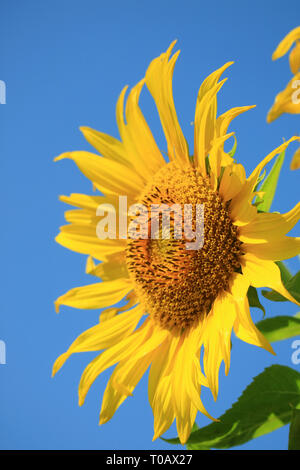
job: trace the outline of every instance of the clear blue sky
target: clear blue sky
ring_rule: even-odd
[[[175,70],[174,93],[182,127],[191,143],[195,98],[200,84],[206,75],[230,59],[236,62],[226,74],[229,78],[220,95],[220,112],[237,105],[257,104],[257,108],[238,118],[233,126],[238,138],[237,157],[250,171],[259,160],[281,142],[300,131],[300,116],[284,116],[270,125],[266,125],[266,114],[276,94],[291,79],[287,57],[274,63],[270,56],[280,39],[290,30],[300,24],[300,1],[236,0],[206,2],[199,0],[122,1],[78,0],[25,1],[3,0],[1,4],[0,27],[0,78],[7,84],[7,105],[0,105],[1,198],[2,202],[1,247],[1,293],[0,338],[7,344],[7,365],[0,365],[0,448],[5,449],[154,449],[174,448],[159,440],[152,444],[153,417],[146,395],[147,379],[142,380],[132,398],[127,399],[110,422],[99,428],[98,417],[103,390],[111,371],[102,374],[90,391],[85,405],[80,409],[77,404],[77,387],[81,372],[94,354],[79,355],[71,359],[54,380],[50,378],[53,361],[77,335],[97,322],[99,312],[64,308],[58,317],[52,305],[55,298],[70,288],[95,281],[84,274],[85,258],[61,247],[53,241],[59,226],[63,224],[64,204],[58,201],[58,195],[74,192],[91,192],[91,186],[70,161],[53,164],[53,158],[63,151],[91,149],[77,128],[81,125],[90,126],[116,136],[115,103],[121,88],[126,84],[133,85],[142,78],[150,60],[165,50],[175,37],[182,52]],[[212,415],[218,416],[234,402],[251,379],[273,362],[291,366],[291,340],[275,344],[277,359],[252,346],[234,341],[230,375],[225,380],[222,368],[220,396],[215,404],[208,392],[204,394],[204,401]],[[288,211],[299,199],[299,172],[291,172],[288,167],[295,145],[289,149],[273,210]],[[286,449],[288,430],[287,426],[269,436],[259,438],[240,447],[244,449]],[[165,146],[154,107],[145,92],[141,101],[160,146]],[[269,315],[295,313],[297,308],[290,304],[272,304],[264,300]],[[198,415],[198,423],[201,427],[209,422],[206,418]],[[300,268],[295,259],[288,263],[293,271]],[[254,320],[262,319],[258,310],[253,312]],[[173,426],[166,435],[174,436],[176,432]]]

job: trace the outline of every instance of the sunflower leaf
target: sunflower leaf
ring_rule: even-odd
[[[282,277],[283,282],[285,286],[285,287],[294,298],[299,302],[300,302],[300,270],[298,273],[285,282],[283,276]],[[262,290],[262,295],[266,298],[273,301],[280,302],[284,302],[289,300],[285,298],[285,297],[275,291],[271,290],[271,291]]]
[[[273,199],[275,195],[278,180],[285,156],[285,151],[283,151],[277,158],[270,172],[262,184],[260,191],[265,193],[262,198],[257,197],[256,202],[257,207],[262,211],[269,212],[272,204]]]
[[[220,421],[209,425],[193,432],[191,434],[187,444],[188,449],[206,450],[214,448],[223,449],[241,445],[255,438],[273,431],[287,424],[291,421],[293,412],[292,408],[300,409],[300,372],[286,366],[276,365],[267,368],[260,374],[254,378],[252,382],[244,391],[238,400],[233,404],[232,408],[226,411],[219,419]],[[180,440],[176,439],[163,439],[170,444],[178,444]]]
[[[300,335],[300,311],[294,316],[277,316],[272,318],[268,318],[255,324],[260,331],[270,342],[274,342],[279,341]]]
[[[282,281],[285,283],[289,281],[293,276],[292,274],[285,263],[282,261],[277,261],[276,263],[278,266],[280,270],[281,274]]]
[[[288,450],[300,450],[300,410],[298,409],[293,409],[292,412],[292,418],[290,426],[289,435],[289,439]]]
[[[259,308],[263,311],[264,317],[266,312],[264,307],[263,306],[260,302],[257,291],[257,289],[252,286],[250,286],[248,290],[247,295],[250,307],[254,307]]]

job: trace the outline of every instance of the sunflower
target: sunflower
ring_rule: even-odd
[[[295,114],[300,114],[300,27],[296,27],[287,34],[278,45],[272,56],[272,60],[277,60],[286,54],[291,48],[294,43],[294,46],[289,55],[289,59],[290,67],[293,77],[289,82],[284,90],[278,93],[272,106],[267,116],[267,122],[270,123],[274,121],[284,113]],[[290,164],[290,168],[293,170],[300,168],[300,147],[295,153]]]
[[[257,188],[262,170],[275,156],[283,151],[295,137],[276,148],[246,177],[244,167],[224,151],[224,142],[234,134],[227,132],[231,120],[253,106],[234,108],[217,117],[217,94],[225,81],[219,79],[231,62],[210,74],[199,88],[194,121],[194,154],[190,156],[187,144],[178,121],[173,99],[172,84],[173,70],[179,51],[172,56],[173,42],[168,50],[152,61],[143,80],[131,89],[127,97],[124,116],[125,87],[117,101],[116,114],[121,141],[86,127],[81,128],[84,135],[101,155],[82,151],[61,154],[56,160],[71,159],[101,194],[91,196],[80,194],[62,195],[61,200],[77,208],[66,212],[67,225],[62,227],[56,241],[65,247],[88,256],[86,272],[103,280],[93,284],[72,289],[55,301],[57,312],[61,305],[84,309],[103,309],[99,323],[81,334],[56,361],[53,368],[54,375],[74,352],[102,351],[84,370],[79,386],[79,405],[83,404],[89,388],[101,372],[112,366],[116,366],[105,388],[100,415],[100,425],[110,420],[117,409],[132,392],[143,375],[149,369],[148,397],[154,416],[154,439],[162,435],[176,419],[178,434],[183,445],[187,441],[198,411],[210,417],[201,400],[201,387],[209,387],[216,400],[218,393],[218,380],[220,365],[224,361],[226,375],[230,368],[231,332],[247,343],[261,347],[274,354],[272,347],[251,320],[247,293],[250,286],[272,288],[290,300],[296,302],[282,284],[280,271],[275,261],[292,257],[300,253],[300,239],[285,236],[300,219],[300,203],[286,214],[259,212],[253,200],[258,195]],[[204,244],[200,250],[187,250],[184,239],[177,239],[173,231],[169,238],[99,239],[96,234],[98,221],[97,208],[104,203],[116,207],[119,195],[126,195],[131,203],[154,204],[204,204]],[[145,84],[155,102],[167,143],[167,162],[156,144],[139,106],[139,96]],[[117,207],[119,217],[122,209]],[[119,306],[122,299],[126,305]]]

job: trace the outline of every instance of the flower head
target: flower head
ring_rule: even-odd
[[[284,39],[278,45],[272,56],[272,60],[276,60],[284,55],[289,51],[293,44],[296,44],[290,53],[289,59],[290,63],[290,68],[293,74],[297,74],[300,70],[300,27],[296,27],[286,35]]]
[[[82,333],[54,363],[53,373],[57,372],[73,353],[104,350],[85,368],[79,386],[79,404],[83,404],[89,388],[102,371],[116,364],[105,391],[100,416],[100,424],[107,422],[130,394],[149,367],[149,399],[154,415],[154,439],[163,434],[176,418],[178,433],[182,444],[187,441],[198,411],[210,417],[201,400],[201,387],[208,387],[217,398],[219,369],[223,360],[228,375],[230,364],[232,330],[242,340],[273,353],[273,349],[251,320],[247,293],[250,286],[272,288],[290,300],[296,302],[282,284],[280,273],[275,261],[292,257],[300,252],[300,238],[285,236],[300,219],[300,203],[285,214],[259,212],[253,202],[259,177],[265,166],[295,138],[281,145],[267,156],[247,178],[243,166],[224,150],[224,142],[232,135],[227,132],[232,120],[252,106],[234,108],[217,117],[217,94],[226,80],[219,80],[230,62],[214,72],[203,82],[198,93],[194,122],[194,152],[192,157],[178,121],[173,99],[172,84],[173,71],[179,52],[171,56],[174,42],[166,52],[151,62],[144,79],[129,91],[124,112],[125,87],[117,103],[117,120],[121,141],[89,128],[81,128],[84,135],[102,156],[87,152],[64,153],[56,159],[71,158],[103,195],[71,194],[60,199],[78,209],[66,212],[67,225],[62,228],[56,240],[69,249],[88,255],[87,272],[103,280],[94,284],[73,289],[57,299],[55,308],[65,305],[84,309],[109,307],[100,314],[100,323]],[[108,238],[104,240],[97,237],[97,207],[104,202],[110,212],[119,195],[126,195],[131,202],[147,208],[158,205],[188,205],[194,210],[199,205],[204,206],[204,229],[201,249],[188,250],[185,237],[177,237],[174,223],[168,237]],[[139,96],[145,83],[155,101],[167,143],[168,163],[162,156],[139,107]],[[126,297],[127,304],[121,307],[113,306]],[[117,215],[120,221],[123,209],[119,206]],[[199,361],[203,350],[203,368]],[[151,231],[152,218],[147,224]],[[102,262],[96,265],[94,259]]]
[[[284,90],[279,93],[276,97],[274,103],[271,108],[267,116],[267,122],[270,123],[274,121],[284,113],[295,114],[300,114],[300,71],[290,81]]]
[[[271,59],[275,60],[286,54],[295,42],[295,46],[291,51],[289,56],[290,68],[294,76],[290,81],[284,90],[277,94],[274,103],[267,116],[267,122],[270,123],[280,117],[283,113],[298,114],[300,113],[300,27],[296,27],[286,35],[284,39],[279,44],[273,54]],[[295,153],[291,162],[290,168],[293,170],[299,168],[299,160],[300,148]]]

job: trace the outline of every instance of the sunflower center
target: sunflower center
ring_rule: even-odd
[[[129,239],[126,256],[128,270],[135,285],[135,289],[140,301],[144,304],[147,312],[164,328],[188,328],[200,320],[209,312],[213,302],[220,293],[228,288],[229,280],[233,272],[240,268],[241,243],[237,237],[237,228],[233,225],[228,213],[227,206],[219,194],[210,188],[208,180],[202,176],[198,170],[192,167],[184,169],[170,162],[158,172],[142,194],[140,201],[152,215],[149,219],[149,237],[142,239]],[[184,232],[180,240],[176,234],[174,213],[170,218],[170,230],[166,237],[160,215],[159,236],[153,240],[150,228],[153,218],[153,207],[162,204],[170,206],[176,204],[182,206],[182,226],[184,226],[186,214],[185,208],[189,205],[195,215],[200,204],[204,208],[203,245],[200,249],[187,249],[187,238]],[[196,220],[195,216],[191,227],[195,230]]]

